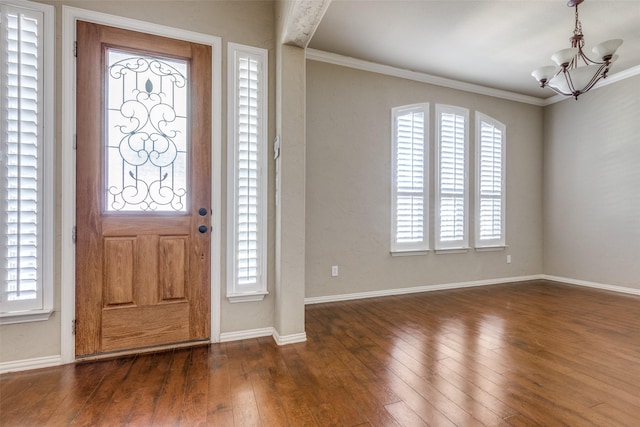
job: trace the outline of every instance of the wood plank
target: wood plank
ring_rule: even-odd
[[[227,344],[219,344],[210,348],[208,361],[209,365],[208,386],[207,422],[211,425],[232,426],[234,422],[233,413],[233,405],[231,395],[228,357],[226,351]]]
[[[183,402],[180,420],[180,425],[197,426],[207,426],[208,384],[209,367],[208,364],[208,346],[197,347],[191,348],[191,362],[187,371]]]
[[[277,383],[278,373],[281,369],[283,364],[276,356],[277,351],[277,347],[272,340],[267,341],[258,339],[246,341],[245,355],[253,355],[246,358],[251,360],[251,366],[245,365],[245,369],[251,381],[253,387],[256,403],[260,416],[260,421],[262,425],[271,426],[281,426],[289,423],[283,403],[277,390]]]
[[[97,363],[70,365],[72,374],[70,378],[66,378],[53,392],[64,398],[49,417],[43,415],[42,422],[39,422],[40,425],[50,425],[54,426],[71,424],[85,405],[87,404],[104,378],[105,373],[110,371],[114,361],[103,363]],[[71,390],[71,393],[67,393],[66,390]]]
[[[173,351],[165,351],[144,356],[150,363],[144,382],[138,385],[138,389],[136,390],[137,398],[134,405],[131,410],[127,420],[128,425],[139,426],[152,425],[152,421],[165,380],[170,368],[173,356]]]
[[[252,365],[252,358],[256,358],[256,354],[246,350],[247,346],[247,341],[236,342],[228,343],[227,347],[229,376],[232,403],[234,418],[234,422],[238,425],[258,425],[260,422],[260,416],[253,387],[247,367]]]
[[[73,375],[73,366],[66,366],[59,369],[53,368],[46,368],[37,382],[34,382],[33,386],[28,389],[14,400],[9,399],[3,406],[6,410],[0,411],[0,422],[5,417],[19,417],[21,425],[42,425],[51,415],[57,408],[64,399],[64,395],[58,392]],[[27,408],[21,408],[24,404]]]
[[[110,405],[121,386],[127,382],[127,377],[134,362],[137,357],[128,357],[111,361],[89,362],[92,363],[101,364],[105,368],[101,377],[96,378],[97,387],[90,396],[86,403],[81,409],[76,417],[73,421],[73,425],[86,426],[92,426],[106,424],[109,418],[109,414],[103,409]],[[68,390],[72,394],[75,390]]]
[[[261,348],[266,349],[262,351],[262,356],[265,360],[264,364],[260,364],[264,369],[258,366],[259,380],[256,398],[259,410],[264,407],[273,412],[273,419],[281,418],[280,409],[285,412],[286,420],[283,425],[316,425],[313,415],[301,393],[297,379],[288,368],[286,363],[287,355],[296,356],[295,348],[284,349],[276,345],[271,338],[260,338],[255,341],[261,344]],[[261,387],[267,388],[267,384],[262,384],[267,382],[272,389],[272,394],[265,394]],[[277,395],[277,401],[275,406],[267,401]]]
[[[127,424],[134,410],[137,406],[138,402],[147,391],[146,388],[150,380],[150,374],[153,369],[154,361],[154,357],[137,357],[132,362],[126,379],[121,386],[116,389],[111,397],[109,404],[105,406],[103,410],[108,416],[110,421],[115,425],[123,425]]]
[[[415,427],[428,426],[411,408],[407,406],[404,402],[400,401],[395,403],[385,405],[386,410],[391,414],[400,425],[410,427]]]
[[[150,425],[178,425],[182,415],[187,377],[192,361],[192,354],[190,349],[179,349],[172,352],[171,364],[165,376],[161,388],[157,396],[157,401]]]

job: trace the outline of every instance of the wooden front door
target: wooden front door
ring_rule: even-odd
[[[79,21],[77,27],[76,277],[76,356],[82,356],[209,339],[210,334],[211,94],[211,47]]]

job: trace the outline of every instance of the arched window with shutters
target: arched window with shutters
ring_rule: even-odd
[[[392,139],[392,210],[391,253],[408,253],[428,250],[429,235],[428,210],[428,181],[427,177],[429,144],[428,145],[429,122],[429,104],[417,104],[393,108],[392,113],[393,132]]]
[[[469,111],[464,108],[437,104],[436,109],[436,162],[435,227],[435,250],[468,250],[468,155],[469,138],[468,131]]]
[[[476,128],[476,174],[475,217],[475,244],[476,248],[499,247],[505,247],[505,146],[506,126],[498,121],[477,111],[475,120]]]

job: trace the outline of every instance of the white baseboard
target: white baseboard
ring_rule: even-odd
[[[492,285],[543,279],[543,275],[531,275],[527,276],[522,276],[475,281],[441,284],[429,285],[406,288],[391,289],[365,292],[314,297],[305,298],[305,304],[313,304],[360,299],[416,293],[443,290]]]
[[[220,342],[228,342],[262,337],[274,335],[274,327],[267,327],[265,328],[254,329],[232,332],[226,332],[220,334]]]
[[[220,335],[220,342],[228,342],[263,337],[273,337],[274,341],[279,345],[284,345],[306,341],[306,333],[294,334],[292,335],[280,336],[273,327],[268,327],[256,329],[222,333]],[[57,366],[64,364],[62,357],[58,355],[56,356],[51,356],[4,362],[0,362],[0,374],[48,367]]]
[[[19,371],[35,369],[56,366],[63,364],[60,354],[55,356],[49,356],[5,362],[0,362],[0,374]]]
[[[307,337],[305,332],[300,333],[281,336],[274,328],[273,338],[278,345],[284,345],[303,342],[307,342]]]
[[[542,275],[542,279],[563,283],[581,286],[598,289],[628,294],[636,295],[640,296],[640,289],[621,286],[605,284],[581,280],[555,276],[549,275]]]

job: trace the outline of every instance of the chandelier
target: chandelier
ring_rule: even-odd
[[[593,60],[587,57],[583,50],[585,42],[578,14],[578,5],[585,0],[568,0],[567,7],[575,7],[575,26],[572,37],[570,38],[571,48],[563,49],[553,54],[551,58],[558,66],[544,66],[534,70],[531,74],[540,84],[541,88],[548,87],[557,93],[566,96],[572,96],[577,100],[579,95],[588,91],[600,80],[606,77],[611,65],[618,57],[615,53],[617,49],[622,43],[623,39],[614,39],[603,42],[595,46],[592,51],[599,60]]]

